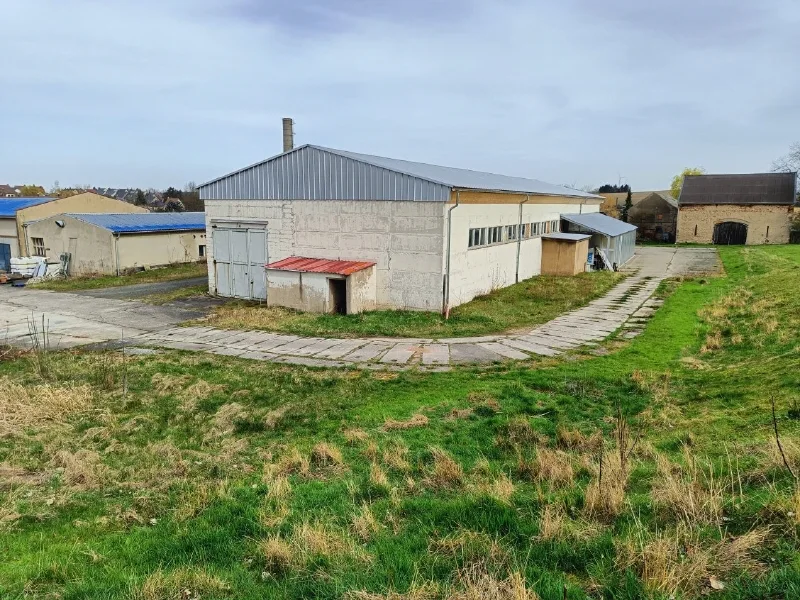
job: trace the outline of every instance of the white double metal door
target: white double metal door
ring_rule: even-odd
[[[267,295],[266,273],[265,266],[268,262],[267,245],[267,232],[265,228],[238,228],[216,227],[213,234],[213,245],[217,295],[249,299],[266,299]]]

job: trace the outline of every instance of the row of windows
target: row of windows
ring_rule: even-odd
[[[469,235],[468,247],[472,248],[500,243],[517,241],[520,239],[527,239],[549,233],[554,233],[560,231],[560,221],[554,220],[545,222],[527,223],[520,225],[514,225],[478,228],[470,228]]]

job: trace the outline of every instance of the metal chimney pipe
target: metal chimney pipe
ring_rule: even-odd
[[[294,139],[293,122],[292,118],[282,118],[283,126],[283,153],[291,151],[294,147]]]

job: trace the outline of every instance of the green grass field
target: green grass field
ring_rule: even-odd
[[[140,271],[127,275],[114,276],[76,277],[60,280],[51,280],[36,284],[36,288],[62,292],[103,288],[186,279],[207,276],[208,272],[208,266],[204,263],[193,263],[179,264],[166,267]]]
[[[634,342],[610,340],[608,356],[579,355],[575,358],[434,373],[312,369],[177,352],[121,359],[119,354],[81,352],[7,360],[0,367],[0,598],[127,599],[145,600],[297,598],[499,600],[606,598],[800,598],[800,492],[775,445],[770,407],[773,399],[786,462],[800,476],[800,247],[722,248],[726,276],[664,283],[659,292],[667,301]]]
[[[570,277],[540,276],[492,292],[453,309],[448,321],[436,312],[390,310],[351,315],[305,313],[288,309],[234,301],[217,308],[202,324],[231,329],[263,330],[311,336],[355,337],[372,336],[438,338],[492,334],[537,325],[601,296],[622,279],[624,275],[608,272],[596,272]]]

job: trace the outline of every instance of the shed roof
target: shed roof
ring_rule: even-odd
[[[208,182],[199,186],[202,199],[229,199],[390,200],[448,201],[451,189],[458,189],[563,196],[603,200],[600,196],[528,178],[510,176],[383,157],[328,148],[308,144]]]
[[[563,241],[571,241],[576,242],[584,240],[590,238],[591,236],[587,234],[571,233],[565,233],[553,233],[540,236],[544,239],[549,239]]]
[[[187,212],[177,213],[169,212],[167,213],[137,213],[127,214],[71,213],[66,215],[79,220],[103,228],[115,233],[143,233],[150,232],[206,230],[205,212]]]
[[[595,232],[612,237],[616,237],[637,229],[637,227],[623,221],[598,213],[584,213],[582,214],[562,214],[561,218],[569,222]]]
[[[309,272],[330,274],[347,275],[357,272],[375,265],[375,262],[367,261],[357,261],[335,260],[292,256],[282,260],[265,265],[267,269],[302,272]]]
[[[0,217],[15,217],[17,212],[18,211],[29,207],[47,203],[59,198],[47,197],[24,197],[22,198],[0,198]]]
[[[691,175],[685,177],[678,205],[708,205],[715,204],[738,205],[791,205],[795,203],[797,173],[760,173],[752,174]]]

